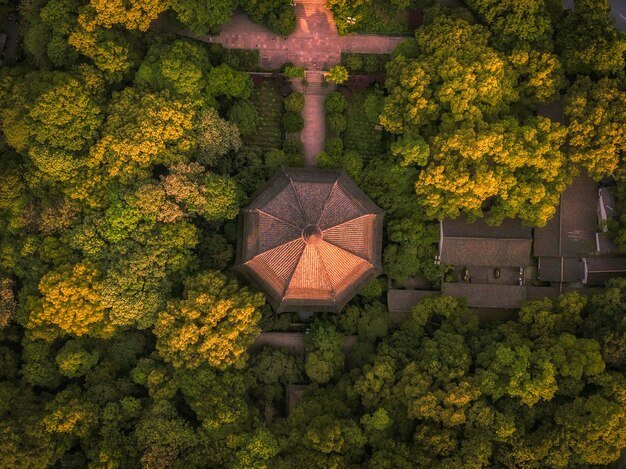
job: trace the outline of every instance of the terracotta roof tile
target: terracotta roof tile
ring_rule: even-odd
[[[236,269],[267,293],[270,300],[279,311],[310,309],[339,311],[366,281],[381,273],[382,225],[383,212],[340,170],[329,170],[282,168],[253,199],[240,218],[240,234]]]

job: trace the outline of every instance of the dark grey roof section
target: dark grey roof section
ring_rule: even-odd
[[[479,219],[472,223],[468,223],[465,215],[453,220],[445,219],[441,224],[442,233],[440,251],[440,259],[442,263],[462,266],[523,267],[529,265],[532,242],[532,230],[522,226],[519,220],[505,219],[501,225],[496,227],[487,225],[483,219]]]
[[[264,346],[269,346],[273,348],[277,348],[289,353],[296,355],[301,355],[305,353],[305,334],[298,332],[261,332],[249,348],[249,351],[252,352],[257,350]],[[349,354],[358,341],[358,336],[353,335],[343,337],[343,353]]]
[[[557,298],[563,293],[560,288],[552,286],[546,286],[548,287],[540,286],[532,286],[528,285],[527,288],[527,300],[536,300],[546,298]]]
[[[600,255],[619,252],[619,248],[611,238],[607,232],[597,232],[596,235],[596,244],[597,254]]]
[[[484,218],[479,218],[473,222],[469,222],[464,214],[455,219],[444,219],[443,223],[443,233],[444,237],[479,238],[510,239],[521,239],[532,240],[532,229],[524,226],[516,219],[504,219],[500,225],[496,226],[491,226],[487,224]]]
[[[538,259],[538,276],[541,281],[551,282],[570,283],[581,281],[583,274],[583,268],[582,263],[578,258],[566,257],[551,257],[545,256]]]
[[[389,313],[402,313],[411,312],[414,306],[418,304],[422,299],[441,295],[441,291],[423,290],[403,290],[393,289],[388,291],[387,300]]]
[[[610,258],[592,258],[583,258],[584,273],[583,278],[583,282],[590,286],[601,286],[605,284],[605,282],[611,278],[620,277],[626,277],[626,257]]]
[[[520,308],[523,303],[527,298],[526,286],[494,284],[449,283],[442,283],[442,294],[457,297],[465,297],[470,307],[483,308],[514,309]]]
[[[286,397],[286,414],[289,415],[293,410],[301,401],[305,392],[309,385],[303,384],[288,384],[285,389]]]
[[[524,267],[528,265],[530,260],[532,240],[492,239],[468,238],[444,238],[441,255],[440,259],[442,263],[460,266],[515,267]]]
[[[561,202],[556,214],[544,228],[535,228],[534,245],[534,255],[539,257],[543,256],[558,257],[578,257],[596,253],[596,243],[595,234],[597,230],[597,184],[587,176],[579,176],[574,179],[572,184],[567,187],[561,196]]]

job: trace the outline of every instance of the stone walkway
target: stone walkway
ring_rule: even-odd
[[[305,156],[305,164],[308,166],[315,166],[317,157],[324,147],[326,137],[324,101],[327,94],[336,88],[332,83],[323,88],[324,77],[324,73],[316,71],[306,71],[307,86],[305,87],[298,83],[299,80],[295,80],[292,84],[294,90],[304,93],[305,97],[305,104],[302,113],[304,121],[304,127],[300,135],[300,138],[303,144]]]
[[[226,48],[237,49],[260,49],[260,67],[270,70],[281,68],[283,64],[289,62],[306,69],[309,85],[302,90],[305,95],[305,106],[303,112],[305,124],[301,137],[305,150],[307,164],[314,166],[317,155],[323,148],[325,140],[325,114],[323,104],[325,95],[334,88],[322,87],[323,71],[341,63],[341,52],[351,52],[384,54],[389,53],[406,37],[397,37],[366,35],[339,36],[331,13],[325,7],[325,0],[297,0],[296,5],[297,28],[289,37],[277,36],[266,28],[251,21],[246,15],[239,13],[232,18],[231,22],[224,26],[218,35],[197,36],[187,31],[174,29],[163,17],[153,24],[154,29],[166,30],[209,43],[219,43]]]

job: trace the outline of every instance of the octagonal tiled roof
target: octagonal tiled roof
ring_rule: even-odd
[[[342,170],[323,170],[308,168],[282,168],[241,213],[236,269],[266,293],[269,301],[279,312],[308,310],[317,311],[339,311],[364,283],[381,273],[382,223],[383,213],[355,184]]]

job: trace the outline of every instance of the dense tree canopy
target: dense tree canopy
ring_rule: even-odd
[[[496,0],[469,0],[465,2],[490,29],[494,36],[494,41],[497,46],[505,50],[509,50],[513,48],[534,48],[542,50],[550,50],[552,46],[552,40],[553,28],[546,0],[535,0],[520,2],[513,0],[500,1]]]
[[[326,98],[328,139],[317,165],[344,168],[385,212],[384,274],[366,285],[338,315],[317,313],[311,318],[273,312],[259,292],[232,277],[239,207],[283,165],[304,165],[303,146],[295,130],[301,129],[304,100],[283,77],[253,77],[239,69],[231,51],[149,27],[167,10],[195,34],[216,33],[239,5],[251,18],[286,36],[295,26],[295,9],[289,0],[201,1],[164,0],[39,0],[19,2],[22,41],[13,65],[4,63],[0,73],[0,467],[233,468],[587,467],[614,463],[626,447],[626,281],[613,279],[603,288],[529,302],[507,319],[480,321],[463,300],[442,296],[421,301],[408,315],[389,314],[386,288],[418,275],[438,286],[444,271],[434,263],[439,219],[463,212],[475,217],[487,209],[490,223],[515,216],[536,227],[546,222],[571,174],[584,170],[596,178],[615,176],[617,201],[625,199],[623,154],[626,117],[622,39],[610,28],[605,0],[576,0],[573,13],[564,13],[554,2],[467,0],[469,10],[436,7],[425,12],[423,28],[396,50],[386,72],[386,83],[369,86],[351,78]],[[329,1],[342,32],[368,23],[374,12],[399,15],[427,0]],[[566,125],[537,116],[538,108],[563,97]],[[609,226],[619,244],[626,246],[626,216]],[[365,57],[362,72],[388,59]]]
[[[626,39],[615,30],[610,13],[610,3],[606,0],[575,0],[573,9],[565,18],[559,27],[555,40],[557,47],[560,51],[564,68],[570,75],[583,74],[601,76],[615,75],[624,70],[625,63]]]
[[[264,302],[260,294],[253,294],[242,288],[234,281],[217,272],[208,272],[186,280],[183,298],[180,302],[169,304],[166,310],[159,314],[154,330],[157,337],[157,349],[164,360],[170,362],[176,367],[196,368],[203,363],[222,369],[232,366],[243,366],[247,347],[251,344],[258,330],[257,326],[260,316],[258,309]]]
[[[391,148],[404,166],[414,165],[420,168],[415,190],[430,217],[456,217],[461,210],[473,217],[481,216],[486,202],[491,201],[490,222],[499,223],[503,218],[517,216],[529,225],[542,226],[551,218],[560,193],[568,182],[571,169],[562,150],[566,134],[565,128],[544,118],[529,118],[522,122],[511,114],[511,105],[521,100],[527,105],[545,102],[556,96],[564,81],[554,58],[517,51],[509,58],[489,47],[489,34],[484,28],[461,19],[439,16],[433,22],[417,31],[415,38],[422,54],[416,59],[408,59],[401,54],[388,64],[387,88],[390,94],[385,99],[381,122],[389,131],[402,135]],[[529,69],[530,62],[540,70]]]
[[[568,91],[565,100],[565,114],[570,121],[569,127],[571,154],[572,160],[582,166],[596,179],[600,179],[604,176],[613,174],[621,168],[622,156],[626,149],[626,88],[620,80],[603,78],[594,83],[589,77],[580,77]]]

